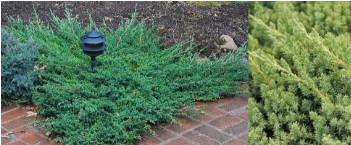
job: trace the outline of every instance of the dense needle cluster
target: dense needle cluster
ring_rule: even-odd
[[[12,34],[7,32],[5,29],[1,28],[1,89],[1,105],[8,105],[8,101],[9,102],[15,101],[21,103],[31,101],[31,93],[34,88],[33,83],[36,77],[33,68],[34,64],[34,60],[38,52],[37,52],[40,46],[34,44],[34,40],[30,39],[25,43],[20,43],[20,41],[12,36]]]
[[[250,144],[347,144],[351,144],[351,48],[351,33],[350,2],[254,2],[249,5],[250,11],[249,19],[250,23],[249,48],[250,88],[249,109],[249,140]]]

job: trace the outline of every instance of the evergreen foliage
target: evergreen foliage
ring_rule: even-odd
[[[246,48],[241,48],[236,52],[229,53],[226,57],[216,58],[212,54],[213,61],[206,60],[200,63],[196,61],[198,54],[191,54],[192,48],[191,41],[183,42],[165,50],[160,49],[154,30],[146,30],[145,20],[137,21],[134,17],[121,24],[117,30],[109,29],[105,24],[103,28],[97,28],[92,20],[88,28],[82,29],[76,20],[71,18],[70,13],[67,11],[67,19],[59,19],[53,15],[53,20],[56,25],[52,27],[45,26],[36,18],[25,27],[19,19],[9,19],[9,25],[7,29],[11,31],[18,37],[25,39],[32,37],[38,43],[45,43],[36,63],[47,68],[40,71],[41,80],[37,81],[32,101],[40,108],[38,112],[45,118],[44,123],[40,123],[39,127],[47,129],[64,137],[59,140],[67,144],[131,144],[134,139],[138,139],[143,131],[150,129],[152,124],[167,121],[177,122],[177,116],[181,115],[182,110],[178,110],[179,105],[194,105],[195,101],[206,100],[213,100],[225,96],[233,96],[241,89],[239,85],[248,77],[248,66],[241,63],[245,55]],[[94,29],[107,37],[105,54],[97,57],[94,72],[90,68],[90,57],[84,54],[79,47],[80,42],[79,37]],[[182,48],[184,43],[190,43],[190,47]]]
[[[342,144],[351,144],[351,47],[350,2],[251,2],[249,18],[250,23],[249,46],[250,91],[249,104],[249,144]]]
[[[33,84],[34,79],[35,81],[35,77],[36,71],[35,73],[33,69],[35,56],[39,52],[37,52],[40,46],[34,44],[34,40],[30,39],[25,43],[20,43],[20,41],[12,36],[12,34],[9,34],[5,29],[1,28],[1,97],[1,105],[8,105],[8,102],[31,103],[31,91],[34,89]]]

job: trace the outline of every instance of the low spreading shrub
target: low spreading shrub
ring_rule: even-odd
[[[279,145],[290,144],[330,144],[347,145],[351,143],[351,59],[350,12],[351,2],[252,2],[250,6],[249,65],[250,70],[249,125],[249,144],[275,144]]]
[[[31,93],[34,89],[33,84],[34,79],[35,81],[35,73],[33,69],[35,56],[37,55],[40,46],[34,44],[34,40],[30,39],[25,43],[21,43],[19,40],[14,38],[12,34],[8,33],[5,29],[1,28],[1,97],[1,105],[8,105],[8,102],[31,103]]]
[[[44,43],[44,47],[40,52],[36,64],[41,68],[39,73],[40,79],[36,83],[33,99],[34,103],[40,108],[38,112],[44,117],[44,122],[38,124],[39,128],[44,128],[63,137],[58,140],[68,144],[131,144],[134,139],[138,139],[143,131],[150,129],[151,125],[166,121],[177,122],[177,116],[181,115],[182,110],[176,109],[180,106],[188,105],[193,106],[196,101],[216,99],[225,96],[231,96],[236,94],[240,84],[248,77],[248,66],[241,62],[245,55],[246,48],[241,48],[236,52],[229,53],[226,57],[216,58],[212,55],[213,62],[208,61],[196,62],[198,54],[191,54],[192,47],[191,41],[178,44],[170,48],[161,51],[153,29],[149,30],[146,29],[144,20],[138,21],[134,18],[121,24],[116,31],[105,26],[98,29],[93,21],[87,28],[82,29],[76,20],[67,12],[67,19],[60,19],[53,15],[54,27],[45,26],[38,20],[32,21],[25,27],[19,19],[10,19],[7,29],[13,32],[17,37],[25,39],[32,37],[38,43]],[[93,28],[107,37],[105,54],[97,57],[94,72],[90,68],[90,57],[84,54],[79,47],[80,42],[79,37],[92,30]],[[190,43],[189,47],[183,48],[184,43]]]

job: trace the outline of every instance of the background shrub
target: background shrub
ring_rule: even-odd
[[[19,37],[24,39],[32,36],[39,43],[44,43],[44,46],[38,57],[40,67],[47,65],[47,68],[40,72],[41,79],[37,82],[33,97],[34,103],[41,108],[37,111],[45,118],[45,123],[40,123],[39,127],[47,129],[64,137],[59,140],[69,144],[131,144],[134,139],[138,139],[143,131],[150,129],[152,124],[171,120],[177,123],[177,116],[181,115],[181,111],[176,108],[187,105],[193,106],[196,101],[216,99],[225,96],[233,96],[240,90],[239,86],[248,76],[248,66],[241,63],[247,48],[241,48],[236,52],[229,53],[226,57],[216,58],[212,55],[214,62],[207,60],[200,63],[196,61],[198,54],[191,54],[192,46],[191,41],[178,44],[168,49],[160,50],[154,31],[145,29],[145,20],[138,22],[134,18],[121,24],[117,31],[107,27],[97,28],[93,21],[86,29],[81,29],[77,21],[71,17],[67,11],[67,19],[60,20],[53,15],[54,27],[44,26],[38,19],[24,27],[20,19],[10,19],[8,29],[14,32]],[[79,37],[93,29],[98,31],[107,37],[107,48],[104,54],[96,58],[96,66],[92,72],[90,68],[90,57],[84,54],[79,47],[80,42]],[[184,43],[190,43],[190,47],[182,48]]]
[[[8,33],[5,29],[1,28],[1,89],[1,105],[7,105],[9,101],[21,103],[31,103],[31,92],[34,89],[33,84],[35,73],[33,68],[34,66],[34,60],[40,48],[38,45],[34,45],[34,40],[30,39],[25,43],[20,43],[20,41],[12,36],[12,34]]]
[[[249,124],[249,144],[351,144],[351,61],[350,10],[350,2],[251,2],[250,7],[249,63],[250,71]]]

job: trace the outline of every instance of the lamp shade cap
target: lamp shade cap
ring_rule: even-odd
[[[95,37],[100,37],[102,34],[94,30],[93,30],[89,32],[87,32],[85,36],[90,37],[97,38]]]
[[[80,40],[85,43],[91,44],[95,44],[102,43],[106,41],[106,37],[102,35],[99,37],[90,37],[84,36],[80,37]]]

